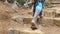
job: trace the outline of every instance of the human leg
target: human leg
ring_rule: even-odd
[[[33,18],[31,22],[34,27],[37,28],[37,23],[36,25],[37,19],[42,9],[42,3],[40,1],[36,7],[36,10]]]

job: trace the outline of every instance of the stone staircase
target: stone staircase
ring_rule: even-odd
[[[60,8],[58,7],[54,7],[52,8],[47,8],[43,9],[44,14],[42,15],[44,15],[42,19],[40,18],[38,18],[38,23],[37,21],[39,28],[37,30],[33,30],[30,28],[30,24],[29,24],[33,17],[32,15],[33,13],[32,12],[28,12],[29,15],[26,15],[26,18],[25,16],[23,20],[24,24],[20,24],[16,22],[12,21],[6,22],[1,22],[0,25],[1,26],[0,29],[0,34],[60,34]]]
[[[60,5],[60,4],[57,5],[57,4],[54,4],[55,6],[51,8],[45,8],[45,9],[43,9],[43,12],[44,14],[43,14],[44,15],[42,19],[41,18],[38,18],[39,20],[37,21],[38,25],[41,25],[44,26],[44,27],[47,26],[47,27],[51,27],[53,29],[52,27],[57,26],[57,27],[60,27],[60,8],[59,7],[60,7],[59,5]],[[23,20],[25,24],[27,24],[30,23],[31,20],[32,20],[33,17],[31,16],[32,15],[32,12],[29,12],[29,14],[31,14],[30,16],[27,17],[24,17],[24,20]],[[41,26],[39,27],[40,28]],[[45,34],[45,33],[42,33]],[[53,26],[51,27],[51,26]],[[39,29],[38,30],[39,30]],[[59,29],[60,30],[60,29]],[[43,32],[43,31],[42,32]],[[51,31],[50,32],[51,32]],[[52,34],[52,33],[51,33]],[[56,33],[55,33],[56,34]],[[59,33],[58,34],[59,34]]]
[[[60,5],[59,3],[57,7],[57,4],[53,4],[56,5],[52,8],[47,8],[43,9],[44,15],[45,16],[41,19],[42,18],[37,18],[39,19],[37,23],[38,23],[39,28],[36,30],[32,30],[29,25],[29,24],[33,17],[32,16],[32,12],[27,13],[31,15],[24,17],[23,21],[25,25],[22,26],[21,24],[22,27],[19,28],[21,29],[17,28],[18,30],[15,29],[16,31],[20,31],[20,33],[18,32],[18,33],[14,31],[12,31],[16,34],[57,34],[58,33],[59,34],[60,34],[59,31],[60,33],[60,10],[59,6],[60,8],[59,4]],[[56,3],[56,2],[55,1],[55,3]],[[16,27],[15,26],[15,28],[16,28]],[[51,28],[52,28],[52,29],[51,30]],[[48,31],[47,32],[47,30],[48,30]],[[58,31],[57,32],[57,30],[58,30]],[[56,33],[55,33],[55,32],[56,32]]]
[[[39,19],[37,23],[38,23],[39,29],[38,29],[39,31],[41,27],[47,27],[51,27],[53,30],[52,26],[53,28],[55,26],[60,27],[60,14],[59,16],[60,12],[59,14],[60,11],[54,8],[47,8],[49,9],[44,9],[44,15],[42,19],[41,18],[37,18]],[[31,15],[27,17],[24,17],[24,20],[23,20],[25,24],[29,24],[31,21],[33,17],[31,16],[32,14],[32,12],[30,12]],[[45,32],[41,31],[43,34],[47,33],[44,31]],[[51,31],[49,32],[52,34]],[[40,27],[40,25],[41,25],[41,26]],[[42,28],[42,29],[43,29],[44,28]],[[60,30],[60,29],[59,28],[59,30]],[[56,33],[55,32],[55,34],[56,34]]]
[[[56,20],[60,27],[60,25],[58,21],[60,20],[60,8],[58,7],[54,7],[52,8],[47,8],[43,9],[43,14],[44,12],[43,16],[44,15],[42,19],[43,24],[44,23],[48,23],[49,21],[49,24],[55,22],[53,23],[57,23],[54,21]],[[33,13],[34,12],[29,12],[29,14],[32,14],[29,16],[25,17],[24,18],[24,23],[29,23],[32,19],[34,17],[31,16]],[[38,21],[42,20],[38,18],[39,20]],[[48,20],[48,21],[47,22],[47,20]]]

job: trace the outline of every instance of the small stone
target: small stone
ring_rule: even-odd
[[[9,29],[8,32],[8,34],[20,34],[20,31],[15,29]]]

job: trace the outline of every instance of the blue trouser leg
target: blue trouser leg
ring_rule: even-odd
[[[41,16],[42,11],[42,3],[40,2],[39,1],[37,7],[36,5],[36,10],[34,16],[32,20],[32,22],[36,23],[37,19],[39,15],[40,14]],[[41,12],[41,13],[40,13],[40,12]]]
[[[34,16],[36,8],[36,5],[34,5],[33,10],[33,16]],[[39,15],[40,17],[42,14],[42,9]]]

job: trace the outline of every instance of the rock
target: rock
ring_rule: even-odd
[[[55,16],[56,17],[60,17],[60,10],[57,10]]]
[[[20,31],[15,29],[9,29],[8,32],[8,34],[20,34]]]
[[[14,1],[13,6],[12,4],[12,8],[16,10],[17,8],[18,10],[17,1]]]
[[[23,17],[20,15],[16,15],[11,18],[11,19],[16,22],[19,23],[21,23],[22,25],[23,21]]]
[[[47,8],[48,9],[43,9],[44,15],[44,16],[49,17],[55,17],[56,11],[55,9]]]

